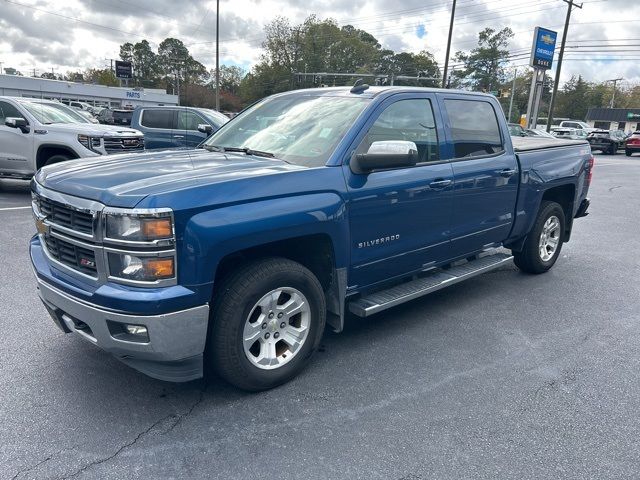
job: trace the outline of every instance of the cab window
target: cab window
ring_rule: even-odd
[[[16,107],[9,103],[0,101],[0,126],[4,126],[6,118],[11,117],[23,118],[25,116],[19,112]]]
[[[367,133],[358,148],[356,153],[366,153],[373,142],[382,141],[410,141],[416,144],[419,158],[418,163],[432,162],[439,160],[438,140],[433,110],[429,99],[407,99],[398,101],[388,106],[379,116]]]
[[[445,106],[450,125],[452,141],[454,145],[454,158],[465,158],[498,154],[504,151],[498,119],[492,106],[489,102],[478,100],[468,100],[446,99]]]

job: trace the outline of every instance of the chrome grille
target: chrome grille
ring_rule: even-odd
[[[61,263],[81,272],[93,276],[97,276],[97,271],[95,253],[93,250],[87,249],[73,244],[69,242],[53,236],[50,234],[45,234],[44,237],[48,254]]]
[[[140,151],[144,150],[144,137],[105,137],[103,138],[105,150],[109,153],[120,153]]]
[[[89,212],[80,211],[50,200],[41,196],[38,199],[38,206],[41,214],[45,216],[49,222],[72,230],[91,235],[93,234],[93,214]]]

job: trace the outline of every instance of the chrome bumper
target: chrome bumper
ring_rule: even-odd
[[[39,296],[55,322],[63,331],[76,333],[89,342],[109,352],[126,364],[154,378],[167,381],[180,382],[197,379],[203,376],[203,356],[206,340],[209,312],[209,305],[203,305],[186,310],[153,316],[131,315],[109,311],[77,299],[61,291],[37,278]],[[149,337],[140,341],[124,333],[124,324],[139,325],[146,327]]]

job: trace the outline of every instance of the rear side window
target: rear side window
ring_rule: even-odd
[[[14,106],[6,102],[0,101],[0,126],[4,126],[5,120],[6,118],[11,117],[24,118],[24,115],[19,112]]]
[[[151,110],[144,110],[142,113],[141,125],[149,128],[166,129],[175,129],[175,111],[173,110],[149,109]]]
[[[461,100],[447,99],[445,105],[450,124],[452,140],[454,144],[454,158],[464,158],[491,155],[504,151],[498,120],[495,111],[489,102],[474,100]]]

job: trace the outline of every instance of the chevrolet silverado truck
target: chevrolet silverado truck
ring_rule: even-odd
[[[8,178],[31,179],[38,169],[44,166],[72,159],[101,156],[116,153],[136,152],[144,150],[144,138],[142,133],[133,129],[93,124],[83,119],[68,107],[59,102],[28,98],[0,96],[0,178]]]
[[[254,391],[275,387],[301,372],[317,348],[326,325],[341,332],[348,312],[364,318],[514,261],[522,271],[538,274],[551,269],[571,235],[574,219],[586,215],[594,160],[587,142],[512,137],[498,101],[490,95],[448,90],[358,85],[351,88],[310,89],[274,95],[251,106],[212,135],[200,148],[67,162],[42,168],[32,181],[33,209],[37,230],[29,245],[40,297],[60,330],[73,332],[145,374],[167,381],[189,381],[211,370],[239,388]]]

